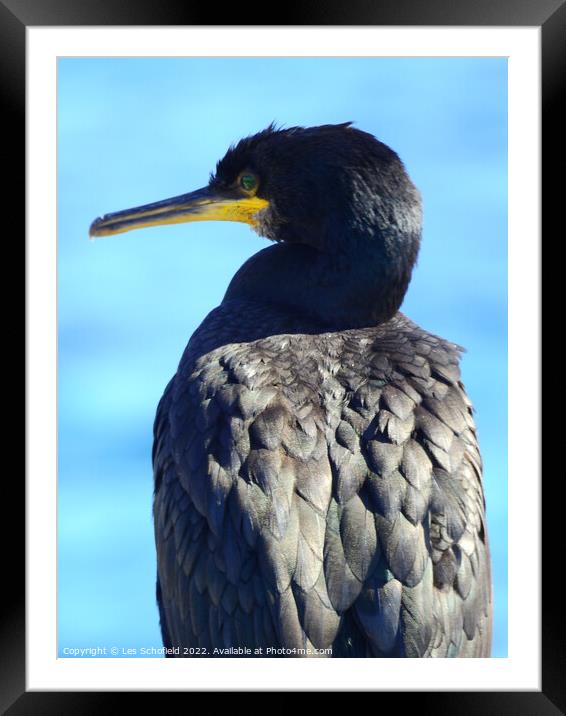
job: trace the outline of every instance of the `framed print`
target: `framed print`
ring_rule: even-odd
[[[4,639],[13,669],[2,691],[8,713],[79,710],[83,697],[103,709],[111,691],[374,690],[434,705],[435,711],[526,713],[559,713],[563,705],[552,605],[541,601],[540,571],[553,547],[547,537],[541,547],[541,500],[539,378],[540,107],[551,116],[560,86],[560,34],[565,10],[558,1],[529,6],[447,9],[439,2],[425,10],[410,3],[368,14],[336,7],[274,26],[215,26],[172,9],[44,6],[4,1],[2,46],[14,112],[14,137],[22,136],[24,89],[26,118],[27,380],[26,593],[13,608]],[[237,166],[239,224],[213,223],[122,233],[140,225],[187,222],[187,202],[210,203],[203,193],[221,185],[234,154],[255,141],[240,138],[300,135],[293,127],[347,127],[367,132],[397,152],[423,199],[424,225],[419,260],[401,310],[433,334],[465,347],[462,378],[473,405],[482,456],[494,603],[491,647],[458,651],[455,643],[437,651],[389,645],[364,654],[354,650],[326,655],[375,658],[353,659],[240,659],[235,651],[186,662],[163,659],[176,631],[159,580],[156,605],[151,451],[154,426],[158,466],[160,422],[154,411],[193,331],[218,304],[237,269],[266,243],[249,232],[242,196],[259,213],[266,205],[256,158]],[[224,580],[214,601],[232,615],[234,597],[244,614],[247,596]],[[378,536],[374,566],[384,553],[389,576],[401,582],[400,556]],[[277,607],[288,624],[290,608],[301,612],[308,577],[302,574],[294,607]],[[411,659],[399,670],[393,656],[488,656],[478,659]],[[299,161],[284,179],[290,197],[301,182]],[[196,563],[215,540],[213,528],[194,550]],[[254,437],[250,422],[250,451],[282,436]],[[163,504],[163,520],[175,530],[174,502]],[[232,538],[230,556],[237,562],[245,545]],[[276,162],[279,173],[291,160],[291,144]],[[293,279],[291,275],[261,289],[270,294]],[[216,552],[219,574],[229,573],[224,553]],[[174,196],[183,218],[161,201]],[[211,557],[206,579],[218,585]],[[525,400],[524,375],[530,373],[529,400]],[[248,624],[264,603],[257,596]],[[155,531],[159,554],[160,518],[156,515]],[[340,199],[331,202],[335,226]],[[341,599],[326,586],[333,607]],[[234,314],[234,322],[245,325],[246,314]],[[411,472],[405,457],[399,475]],[[227,618],[214,629],[229,629]],[[277,226],[293,224],[287,215]],[[199,370],[214,371],[205,360]]]

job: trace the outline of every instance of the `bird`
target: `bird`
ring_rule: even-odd
[[[156,411],[152,457],[154,476],[153,512],[157,561],[156,597],[166,657],[428,658],[489,657],[492,637],[492,587],[481,457],[473,408],[460,377],[460,347],[423,329],[400,311],[418,255],[422,230],[421,197],[398,154],[374,136],[347,122],[310,127],[268,127],[231,145],[204,188],[161,201],[104,215],[91,223],[90,236],[106,236],[151,226],[211,220],[244,222],[271,243],[250,257],[231,279],[221,304],[209,313],[191,337]]]

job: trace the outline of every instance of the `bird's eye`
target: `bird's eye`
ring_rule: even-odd
[[[250,192],[255,190],[258,182],[257,177],[250,173],[245,173],[240,176],[239,181],[240,185],[246,192]]]

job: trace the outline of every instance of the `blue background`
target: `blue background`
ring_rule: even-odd
[[[484,464],[495,593],[494,657],[507,654],[507,63],[497,58],[144,59],[61,58],[58,65],[58,272],[59,362],[58,613],[59,655],[67,648],[161,646],[155,597],[155,559],[151,511],[152,475],[150,459],[154,410],[193,330],[221,299],[229,280],[244,260],[266,244],[244,225],[218,222],[159,227],[88,242],[88,226],[97,215],[176,195],[202,186],[231,143],[276,121],[286,126],[353,121],[397,150],[423,196],[425,218],[422,251],[402,310],[425,328],[466,347],[462,376],[475,407]]]

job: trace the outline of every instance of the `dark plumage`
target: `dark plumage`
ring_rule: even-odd
[[[155,526],[158,566],[157,591],[164,645],[181,649],[177,656],[233,656],[233,648],[249,648],[252,656],[282,655],[267,650],[284,648],[291,657],[331,648],[333,657],[489,657],[491,637],[491,587],[481,463],[471,405],[460,382],[459,347],[424,331],[399,312],[417,256],[421,229],[420,198],[397,155],[370,135],[348,125],[266,130],[231,147],[206,189],[174,200],[192,220],[196,195],[244,202],[243,195],[264,203],[250,221],[259,233],[277,242],[249,259],[233,278],[222,304],[210,313],[192,337],[158,407],[154,430]],[[148,207],[99,218],[91,233],[111,233],[147,223]],[[168,202],[149,206],[153,224],[170,213]]]

